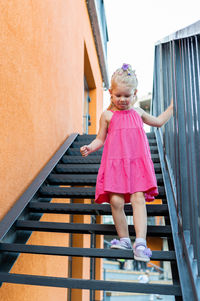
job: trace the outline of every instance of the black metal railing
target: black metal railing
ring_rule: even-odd
[[[161,141],[164,148],[164,158],[170,178],[171,186],[173,193],[174,210],[176,213],[177,227],[188,269],[192,281],[193,293],[198,301],[200,298],[200,200],[200,103],[200,21],[186,28],[179,31],[157,43],[155,47],[154,75],[152,109],[152,114],[157,116],[168,107],[172,96],[174,100],[174,111],[173,118],[163,127],[155,131],[157,138]]]

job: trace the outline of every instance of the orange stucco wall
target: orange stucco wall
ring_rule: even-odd
[[[85,69],[93,79],[91,94],[90,112],[92,121],[89,133],[97,133],[99,122],[99,117],[102,111],[103,103],[103,91],[101,74],[87,8],[85,0],[8,0],[10,1],[0,0],[0,41],[1,45],[0,66],[0,139],[1,143],[0,188],[1,192],[0,205],[0,220],[6,214],[19,197],[27,188],[36,176],[70,134],[76,132],[82,133],[83,123],[83,106],[84,76]],[[61,301],[67,299],[67,289],[36,287],[10,284],[4,284],[0,290],[0,301],[21,301],[25,300],[36,301],[44,300]],[[42,257],[24,254],[19,257],[11,272],[42,274],[67,277],[67,259],[47,256]],[[28,243],[66,246],[68,242],[68,234],[61,234],[34,233]],[[68,221],[68,216],[44,215],[42,220]],[[85,49],[87,50],[90,66],[84,65]]]
[[[147,237],[147,243],[149,247],[152,251],[157,250],[157,251],[161,251],[163,247],[163,242],[162,238],[158,237]],[[158,225],[163,224],[163,217],[158,216],[160,217],[155,217],[155,224]],[[153,199],[155,200],[151,203],[154,204],[162,204],[162,199]],[[156,265],[159,266],[161,265],[161,262],[159,261],[155,261],[151,260],[151,263]],[[148,262],[147,266],[151,267],[153,266],[149,263]]]

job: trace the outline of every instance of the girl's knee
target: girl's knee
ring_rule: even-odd
[[[112,208],[115,209],[119,209],[117,210],[121,209],[120,210],[124,208],[124,200],[123,195],[117,194],[110,194],[110,203]]]
[[[141,204],[145,204],[145,199],[144,192],[137,192],[135,193],[130,196],[130,200],[132,204],[135,203]]]

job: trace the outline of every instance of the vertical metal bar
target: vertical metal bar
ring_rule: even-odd
[[[196,86],[197,90],[196,105],[197,118],[196,131],[197,129],[196,136],[196,166],[197,187],[198,203],[197,211],[198,213],[198,221],[197,225],[199,234],[200,232],[200,185],[197,183],[200,183],[200,162],[199,158],[200,150],[200,57],[200,38],[199,36],[195,36],[195,43],[196,55],[195,59],[196,71]],[[197,259],[198,273],[199,278],[200,276],[200,260],[199,255]],[[197,248],[199,249],[200,247],[200,243],[198,240]]]
[[[107,269],[103,268],[103,279],[105,282],[106,278],[106,270]],[[106,295],[106,291],[104,289],[103,294],[103,301],[107,301]]]
[[[94,257],[93,259],[91,256],[90,261],[90,279],[92,280],[96,279],[95,278],[96,264],[95,266],[96,261]],[[96,235],[92,233],[90,236],[91,240],[90,238],[90,248],[95,248],[96,246]],[[95,299],[95,290],[90,290],[90,301],[96,300]],[[92,215],[91,218],[91,224],[95,224],[96,222],[96,217]]]
[[[158,54],[158,50],[159,50],[157,46],[156,45],[155,51],[155,55],[154,70],[154,74],[155,78],[154,83],[154,90],[153,88],[154,96],[154,104],[152,113],[157,116],[158,114],[158,105],[157,101],[158,97],[158,80],[157,67],[157,63],[158,59],[157,58]]]
[[[158,116],[161,112],[160,100],[161,96],[160,89],[160,57],[161,49],[161,45],[159,45],[156,50],[157,50],[156,53],[156,82],[157,82],[156,89],[157,87],[156,92],[157,106],[156,106],[157,108],[156,113]]]
[[[174,108],[175,106],[174,112],[174,116],[176,116],[175,111],[176,111],[175,98],[174,80],[173,73],[173,60],[174,62],[173,53],[173,44],[171,41],[169,44],[169,50],[170,68],[170,80],[171,92],[174,102]],[[174,149],[176,155],[176,147],[175,140],[176,142],[175,127],[176,129],[175,124],[176,120],[177,119],[173,118],[173,141],[171,137],[170,141],[171,149],[171,154],[170,159],[173,172],[174,176],[176,174],[175,169],[176,171],[176,160],[175,162],[176,156],[174,156]],[[175,201],[176,202],[177,200],[177,196]]]
[[[168,123],[167,131],[168,145],[168,150],[167,154],[170,159],[171,163],[174,169],[174,142],[173,144],[174,138],[174,118],[172,118]],[[171,101],[171,99],[173,96],[173,87],[172,76],[172,72],[171,53],[171,46],[169,42],[168,44],[167,59],[168,77],[168,100]]]
[[[164,96],[163,94],[164,100],[164,106],[166,109],[169,97],[169,80],[168,57],[168,44],[165,44],[163,48],[163,66],[164,64],[163,70],[164,74],[163,78],[164,82],[163,80]],[[164,150],[166,154],[169,154],[170,150],[169,149],[170,145],[169,141],[170,137],[169,136],[169,132],[166,124],[165,136],[164,143],[163,142],[164,148]]]
[[[200,255],[198,251],[199,250],[200,242],[200,236],[198,224],[198,199],[197,184],[198,186],[197,177],[197,168],[199,164],[199,161],[197,157],[198,144],[197,143],[197,122],[198,118],[197,105],[197,95],[198,91],[197,87],[198,83],[197,76],[196,54],[195,52],[196,48],[194,48],[195,43],[195,39],[191,37],[190,41],[191,45],[191,54],[192,80],[193,100],[192,104],[193,108],[193,133],[192,138],[193,136],[192,146],[193,144],[192,151],[193,149],[192,157],[192,161],[193,179],[192,184],[193,182],[194,202],[194,210],[193,208],[194,214],[193,218],[194,222],[194,233],[195,237],[194,242],[194,256],[196,260],[197,258],[199,263],[200,261]],[[199,153],[198,156],[199,158]]]
[[[182,39],[179,43],[179,47],[177,55],[179,55],[179,66],[177,71],[180,75],[179,80],[179,89],[181,92],[179,96],[178,111],[178,116],[180,127],[179,125],[180,132],[179,130],[180,136],[179,134],[180,140],[180,166],[181,192],[182,190],[181,197],[181,207],[182,221],[182,225],[184,230],[189,229],[190,220],[189,213],[189,204],[187,196],[188,196],[188,170],[187,161],[188,163],[187,156],[187,131],[186,126],[187,122],[186,109],[185,105],[186,103],[186,87],[185,83],[186,83],[185,77],[186,71],[185,73],[184,54],[184,44]]]
[[[151,109],[150,112],[152,115],[156,115],[157,114],[156,109],[157,111],[157,104],[156,100],[157,98],[156,94],[157,96],[156,85],[157,81],[156,80],[157,75],[156,70],[156,58],[157,46],[155,46],[154,55],[154,69],[153,73],[154,71],[153,78],[154,78],[153,83],[152,99],[151,105]]]
[[[68,259],[68,277],[71,278],[72,278],[72,256],[69,256]],[[73,245],[73,234],[71,233],[69,233],[69,247],[72,247]],[[71,301],[72,291],[72,289],[70,288],[68,288],[68,292],[67,301]],[[73,216],[74,215],[70,214],[70,223],[73,223]],[[73,202],[73,199],[70,199],[70,204],[74,203]]]
[[[189,201],[191,213],[192,218],[191,219],[190,223],[191,239],[191,243],[194,244],[195,242],[195,232],[194,213],[194,193],[193,180],[194,182],[193,175],[193,160],[194,156],[193,141],[193,135],[194,131],[193,122],[193,114],[194,116],[192,103],[193,101],[193,90],[192,85],[193,87],[192,80],[192,75],[191,54],[191,49],[190,40],[191,39],[187,38],[187,46],[188,66],[188,83],[189,81],[188,90],[188,111],[187,109],[188,115],[188,138],[189,142],[188,144],[189,164],[189,179],[188,177],[189,183]]]
[[[174,92],[174,100],[175,104],[174,108],[175,116],[175,139],[174,143],[175,147],[175,176],[177,191],[177,215],[179,215],[181,219],[180,208],[180,186],[181,188],[180,181],[180,173],[179,166],[180,168],[179,153],[180,152],[179,145],[179,128],[178,109],[178,94],[177,87],[178,89],[177,81],[177,77],[176,58],[176,41],[173,41],[172,44],[172,51],[173,49],[172,55],[173,61],[172,59],[173,65],[173,76],[174,86],[173,84]]]
[[[94,258],[90,257],[90,280],[94,279],[93,278],[93,259]],[[94,242],[93,243],[94,238],[94,234],[92,232],[90,235],[90,248],[93,248],[93,244]],[[90,301],[93,301],[93,290],[90,290]],[[93,224],[93,216],[91,216],[91,224]]]
[[[163,45],[162,48],[162,54],[161,61],[162,67],[160,71],[162,72],[162,96],[161,100],[162,106],[162,110],[163,112],[166,107],[166,106],[168,95],[167,75],[166,55],[166,52],[165,45]],[[167,130],[164,126],[163,129],[163,146],[166,152],[166,136]]]
[[[183,41],[183,58],[184,74],[183,72],[184,78],[185,100],[185,112],[187,113],[187,117],[185,121],[186,131],[186,143],[187,155],[186,159],[187,161],[187,165],[188,183],[187,181],[188,188],[188,192],[187,197],[188,195],[188,201],[187,201],[189,205],[188,209],[188,213],[190,221],[189,226],[189,232],[191,229],[191,222],[193,217],[192,212],[192,208],[190,200],[191,198],[191,188],[190,181],[191,177],[190,158],[190,145],[191,143],[190,138],[191,128],[190,130],[191,124],[190,119],[191,115],[188,113],[190,112],[189,105],[190,83],[189,85],[189,61],[187,41],[185,38]],[[186,230],[186,229],[187,228],[183,229]]]
[[[160,48],[159,55],[160,53],[159,62],[159,80],[160,78],[159,83],[159,97],[158,101],[159,105],[159,113],[160,115],[163,111],[164,106],[163,93],[163,83],[162,85],[163,77],[163,46],[161,43]],[[164,136],[165,127],[161,127],[162,136]]]
[[[164,57],[164,61],[165,67],[164,65],[163,71],[165,75],[164,82],[163,80],[164,92],[165,108],[168,106],[172,96],[173,87],[172,74],[172,57],[171,47],[170,43],[166,43],[164,46],[163,51]],[[173,166],[174,168],[174,145],[173,141],[174,137],[173,123],[173,119],[169,121],[166,123],[165,128],[164,144],[163,142],[164,147],[164,151],[166,158],[170,158],[170,162]]]

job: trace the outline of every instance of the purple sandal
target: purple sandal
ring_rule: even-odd
[[[152,251],[148,248],[147,247],[145,243],[134,243],[133,248],[134,255],[134,259],[140,261],[149,262],[150,260],[151,255],[152,257]],[[143,248],[138,248],[141,247],[145,247],[145,249]]]
[[[111,245],[110,248],[115,249],[131,250],[132,248],[132,246],[128,243],[124,241],[123,240],[123,239],[120,240],[114,239],[111,241]]]

